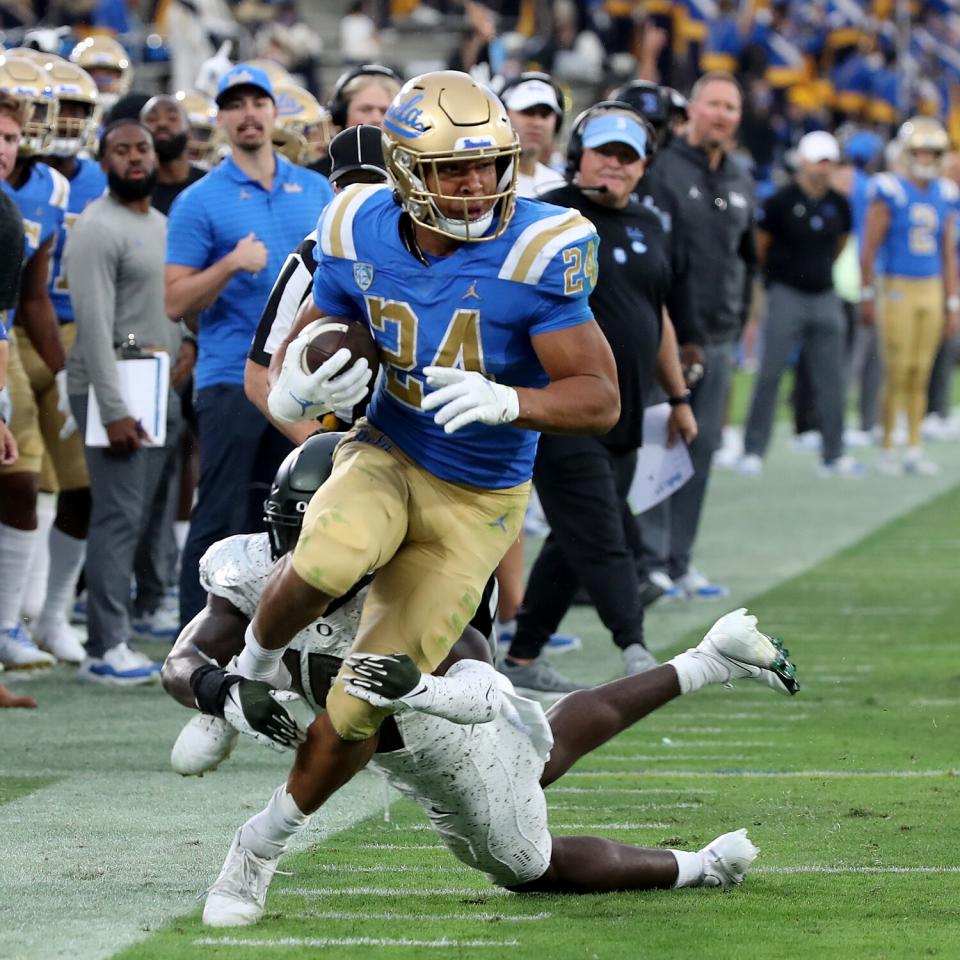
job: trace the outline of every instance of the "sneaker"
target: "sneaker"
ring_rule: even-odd
[[[233,752],[240,734],[224,719],[205,714],[199,714],[191,719],[183,728],[172,748],[170,762],[174,771],[183,776],[200,776],[214,770]]]
[[[737,462],[736,466],[736,470],[740,475],[748,477],[755,477],[760,476],[763,470],[763,460],[758,454],[748,454],[743,455]]]
[[[659,661],[655,657],[645,646],[639,643],[634,643],[623,649],[624,669],[625,676],[633,676],[647,671],[659,665]]]
[[[860,449],[869,447],[872,442],[872,436],[869,431],[852,428],[844,429],[843,438],[844,447],[848,449]]]
[[[886,449],[881,451],[877,461],[876,469],[881,475],[888,476],[903,476],[903,467],[894,451],[889,449]]]
[[[159,680],[161,665],[150,660],[143,654],[133,650],[125,643],[120,643],[106,651],[101,658],[87,656],[78,670],[78,677],[82,681],[107,685],[131,686],[155,682]]]
[[[741,884],[749,867],[756,858],[760,851],[748,837],[746,827],[741,829],[722,835],[699,851],[704,867],[702,886],[726,888]]]
[[[579,636],[556,633],[551,635],[544,649],[548,653],[557,654],[582,649],[582,641]],[[514,619],[506,623],[497,625],[497,643],[499,648],[508,650],[514,639],[516,626]]]
[[[714,454],[712,460],[712,467],[722,469],[735,469],[737,464],[743,453],[743,433],[740,427],[728,425],[723,428],[721,446]]]
[[[909,448],[904,455],[902,467],[904,475],[923,476],[937,476],[940,472],[940,468],[938,464],[924,457],[922,449],[916,448]]]
[[[930,413],[923,419],[921,426],[921,434],[924,440],[934,442],[954,440],[957,436],[955,424],[948,418],[943,417],[935,413]]]
[[[727,597],[729,593],[729,589],[723,586],[712,583],[708,578],[693,567],[690,567],[685,575],[676,579],[676,584],[683,594],[689,598],[696,599],[715,599]]]
[[[78,636],[67,621],[65,615],[47,624],[42,622],[38,624],[36,629],[38,646],[52,654],[58,661],[74,664],[81,664],[86,656],[86,651]]]
[[[792,444],[795,450],[803,452],[817,452],[821,449],[822,441],[821,432],[812,430],[797,434],[793,437]]]
[[[648,608],[663,597],[665,592],[663,588],[649,579],[640,579],[639,584],[638,593],[643,609]]]
[[[257,856],[240,845],[240,829],[237,830],[217,880],[208,890],[202,916],[203,925],[211,927],[235,927],[252,925],[258,922],[265,910],[265,902],[270,883],[276,870],[279,858],[265,859]]]
[[[11,670],[24,669],[36,669],[49,667],[56,662],[55,657],[49,653],[39,649],[30,635],[22,624],[0,631],[0,660],[6,668]]]
[[[87,624],[87,593],[85,589],[78,596],[75,601],[69,618],[71,623],[77,625]]]
[[[756,629],[757,617],[747,614],[746,608],[741,608],[722,617],[713,625],[704,638],[694,649],[694,653],[712,658],[716,662],[720,662],[727,672],[727,683],[739,679],[750,679],[764,684],[781,693],[795,695],[801,688],[796,678],[796,667],[789,659],[789,653],[777,639],[769,637]]]
[[[163,602],[156,610],[148,614],[142,613],[131,620],[131,629],[134,636],[139,639],[150,639],[174,641],[180,633],[180,626],[179,609]]]
[[[498,670],[509,679],[515,688],[522,691],[530,691],[536,693],[563,694],[583,689],[588,689],[586,685],[576,683],[568,679],[556,670],[542,655],[528,664],[515,664],[503,659],[498,665]]]
[[[825,477],[855,478],[866,475],[867,469],[864,464],[847,455],[843,455],[828,463],[822,461],[818,466],[818,476]]]
[[[659,570],[654,570],[649,573],[648,578],[650,583],[661,590],[661,595],[660,600],[667,601],[678,599],[683,596],[683,592],[677,584],[665,571]]]

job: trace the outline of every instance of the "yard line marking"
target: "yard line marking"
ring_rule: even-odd
[[[696,788],[662,788],[632,787],[573,787],[551,786],[547,788],[551,794],[579,794],[598,795],[608,793],[622,793],[634,795],[653,794],[715,794],[721,791],[711,788],[704,789]]]
[[[567,777],[622,777],[626,776],[695,778],[708,777],[749,777],[794,778],[846,779],[867,778],[952,778],[960,776],[960,769],[945,769],[943,770],[879,770],[857,771],[815,770],[779,771],[765,770],[723,770],[701,771],[677,770],[633,771],[600,770],[588,771],[572,771],[566,774]]]
[[[789,875],[794,874],[953,874],[960,873],[960,866],[837,866],[797,865],[795,866],[763,866],[753,869],[750,873],[779,874]]]
[[[552,821],[550,826],[560,829],[622,830],[659,829],[668,829],[670,825],[663,823],[567,823]]]
[[[393,865],[387,866],[379,865],[334,864],[330,863],[313,865],[311,869],[327,872],[342,873],[383,873],[386,869],[391,873],[421,874],[441,870],[446,871],[451,869],[451,863],[445,862],[441,864],[431,865]]]
[[[286,888],[277,886],[270,894],[275,895],[311,897],[342,896],[388,897],[393,896],[499,896],[509,894],[505,889],[494,887],[459,888],[453,887],[423,889],[416,887],[328,887],[292,887]]]
[[[667,748],[663,753],[653,754],[610,754],[598,752],[598,756],[603,760],[617,762],[652,761],[674,760],[681,759],[685,761],[747,760],[756,758],[746,755],[731,755],[721,751],[709,753],[687,753],[682,750],[674,750]]]
[[[922,706],[960,706],[960,698],[919,698],[911,701],[911,705]]]
[[[633,811],[643,811],[689,809],[699,809],[703,807],[702,803],[681,802],[672,804],[630,804],[629,809]],[[558,802],[550,802],[550,811],[564,811],[583,810],[596,811],[597,804],[581,804]]]
[[[418,940],[403,938],[380,938],[358,937],[330,938],[298,938],[288,937],[275,939],[208,938],[194,939],[193,946],[255,947],[260,948],[282,947],[315,948],[347,946],[419,947],[444,949],[455,948],[483,948],[519,946],[519,940],[473,940],[467,941],[442,938],[438,940]]]
[[[483,921],[496,922],[517,922],[538,921],[551,918],[552,914],[548,912],[515,915],[483,912],[473,913],[468,911],[444,914],[430,914],[422,916],[413,916],[408,912],[394,912],[372,913],[364,909],[354,911],[308,911],[300,913],[283,913],[284,920],[354,920],[359,919],[366,920],[401,921],[408,924],[411,920],[437,922]]]
[[[380,843],[357,844],[357,849],[380,850],[445,850],[445,848],[441,843],[427,844],[402,844]]]

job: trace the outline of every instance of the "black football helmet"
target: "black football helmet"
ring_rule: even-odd
[[[667,146],[672,138],[672,129],[674,122],[687,117],[687,101],[681,94],[672,88],[644,80],[634,80],[615,90],[611,96],[615,99],[627,103],[650,123],[656,132],[658,150]]]
[[[313,495],[331,474],[334,450],[345,434],[330,432],[311,436],[287,456],[276,473],[270,492],[264,503],[264,519],[267,525],[273,559],[277,560],[292,549],[297,541],[307,507]]]

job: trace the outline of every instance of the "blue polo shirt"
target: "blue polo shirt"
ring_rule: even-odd
[[[334,194],[328,181],[322,175],[294,165],[275,153],[277,167],[271,191],[246,175],[230,157],[178,196],[170,210],[166,263],[204,270],[232,251],[239,240],[252,232],[268,249],[268,265],[257,275],[239,271],[231,279],[214,304],[201,315],[195,379],[197,390],[221,384],[242,385],[246,358],[262,311],[287,256],[314,227],[320,212]]]

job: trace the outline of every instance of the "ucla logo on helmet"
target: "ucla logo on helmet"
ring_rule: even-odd
[[[493,136],[487,135],[481,135],[479,136],[469,136],[458,138],[455,144],[455,150],[465,150],[478,149],[496,146],[496,142]]]
[[[427,132],[430,127],[422,121],[423,111],[416,106],[424,99],[422,94],[417,94],[405,102],[393,106],[386,112],[383,123],[391,131],[406,138],[416,138]]]
[[[364,292],[368,290],[372,283],[374,278],[374,268],[370,263],[364,262],[356,262],[353,266],[353,272],[355,280],[359,288]]]
[[[286,92],[282,92],[277,95],[276,103],[278,114],[283,117],[290,117],[295,116],[301,112],[301,105],[296,99]]]

